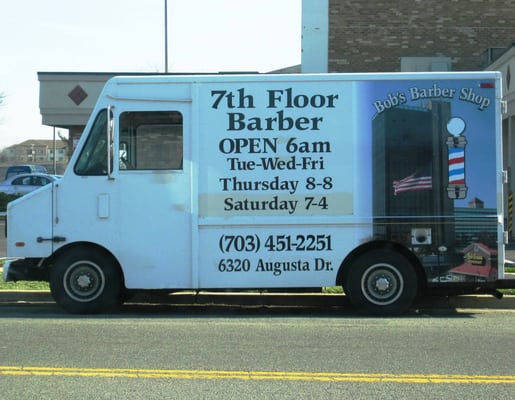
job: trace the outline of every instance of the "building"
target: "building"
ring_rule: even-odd
[[[427,71],[428,69],[462,71],[482,70],[488,66],[498,54],[511,45],[515,37],[515,0],[477,0],[473,1],[461,0],[454,1],[428,0],[421,1],[347,0],[328,0],[328,72],[390,72],[401,71],[402,59],[414,57],[421,58],[432,57],[450,59],[450,64],[437,62],[420,66],[420,70]]]
[[[454,249],[454,203],[444,192],[447,185],[447,148],[446,141],[449,135],[443,121],[449,120],[451,112],[449,103],[432,101],[424,107],[400,106],[386,110],[375,117],[372,123],[373,129],[372,147],[373,151],[372,165],[373,193],[373,215],[376,222],[374,236],[379,239],[392,239],[408,246],[423,246],[419,251],[435,253],[438,247],[445,246],[450,250]],[[449,219],[442,224],[427,224],[427,215],[439,215]],[[426,233],[421,243],[412,233],[417,229],[423,229]]]
[[[512,199],[513,193],[515,190],[515,181],[514,177],[515,165],[515,81],[512,86],[512,75],[515,71],[515,45],[507,49],[485,69],[490,70],[496,70],[502,73],[503,81],[502,79],[503,87],[502,86],[503,99],[506,104],[503,116],[502,126],[503,138],[503,167],[508,173],[508,189],[505,195],[504,204],[508,205]],[[512,207],[505,206],[505,215],[507,218],[507,227],[511,241],[515,237],[512,230],[514,219]]]
[[[68,152],[71,154],[84,129],[90,114],[103,87],[107,80],[112,77],[120,74],[114,73],[93,73],[39,72],[38,77],[40,84],[40,93],[39,102],[43,125],[45,125],[67,129],[69,132]]]
[[[497,265],[498,252],[495,248],[491,248],[481,242],[477,242],[471,244],[464,249],[464,263],[449,270],[451,280],[458,282],[482,282],[491,280],[496,278],[498,274]]]
[[[36,164],[51,165],[54,161],[54,140],[28,140],[21,143],[5,148],[0,154],[0,160],[2,164],[18,165],[25,164]],[[68,160],[68,150],[66,142],[60,140],[56,140],[55,151],[55,161],[58,163],[66,163]]]
[[[485,208],[482,200],[475,198],[469,202],[468,207],[456,207],[454,211],[455,219],[455,223],[456,239],[458,247],[464,248],[473,242],[480,242],[490,247],[494,248],[497,241],[497,226],[495,222],[496,210],[493,208]]]

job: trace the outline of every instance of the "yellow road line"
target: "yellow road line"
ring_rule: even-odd
[[[457,375],[435,374],[378,374],[356,373],[302,372],[246,371],[202,370],[117,369],[97,368],[63,368],[28,366],[0,366],[0,375],[7,376],[51,376],[129,378],[154,379],[220,379],[258,381],[263,380],[294,381],[357,382],[380,383],[386,382],[401,383],[437,384],[515,384],[515,376],[503,375]]]

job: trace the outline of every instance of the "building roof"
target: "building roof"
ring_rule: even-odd
[[[486,256],[496,256],[499,252],[495,249],[493,249],[482,243],[478,242],[473,242],[475,243],[472,243],[463,250],[465,254],[472,252],[478,252]]]
[[[464,263],[450,270],[451,273],[471,276],[475,276],[487,278],[490,277],[497,276],[497,268],[492,266],[472,265],[473,264]]]
[[[44,140],[34,139],[30,139],[8,147],[11,148],[21,146],[33,146],[31,145],[37,146],[53,148],[54,144],[54,140]],[[63,141],[64,140],[56,139],[55,144],[56,144],[56,148],[63,148],[67,147],[67,143]]]

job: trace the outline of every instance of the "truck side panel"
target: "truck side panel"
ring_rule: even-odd
[[[498,276],[500,237],[499,215],[503,212],[498,205],[501,194],[497,148],[499,137],[498,79],[440,79],[421,76],[419,80],[318,81],[241,83],[214,83],[200,86],[200,133],[202,137],[199,165],[199,217],[200,243],[210,251],[200,253],[200,286],[306,286],[334,284],[337,269],[350,251],[362,243],[373,240],[396,242],[418,257],[429,285],[494,281]],[[303,248],[308,240],[313,246]]]

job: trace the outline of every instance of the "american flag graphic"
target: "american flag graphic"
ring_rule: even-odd
[[[465,184],[465,155],[464,148],[460,148],[449,148],[449,184]]]
[[[413,191],[428,190],[432,190],[432,176],[415,176],[418,174],[414,173],[400,180],[394,180],[393,183],[394,195],[404,192]]]

